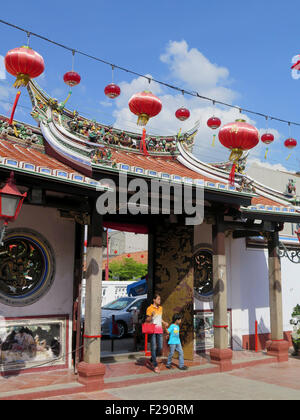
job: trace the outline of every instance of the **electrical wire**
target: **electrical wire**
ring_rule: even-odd
[[[150,82],[154,82],[161,85],[177,91],[178,92],[204,100],[227,107],[239,110],[249,114],[256,115],[268,119],[288,124],[289,126],[291,125],[300,126],[300,123],[286,120],[281,118],[270,116],[266,114],[259,112],[251,110],[234,105],[208,97],[201,95],[197,91],[193,91],[187,90],[151,77],[146,76],[133,70],[114,64],[108,61],[95,56],[80,50],[70,47],[46,37],[16,25],[0,19],[0,23],[21,31],[27,34],[27,39],[30,36],[34,36],[45,41],[74,53],[84,56],[93,60],[112,67],[113,69],[117,69],[136,76],[146,79]]]
[[[116,68],[120,70],[148,80],[168,87],[184,94],[190,95],[204,100],[211,101],[213,105],[218,104],[239,110],[240,112],[244,112],[264,117],[266,121],[271,120],[287,123],[289,127],[292,125],[300,126],[300,123],[289,121],[250,110],[233,105],[204,96],[195,91],[188,91],[182,88],[154,79],[148,77],[132,70],[111,63],[107,61],[84,52],[67,46],[59,42],[54,41],[42,35],[35,33],[23,28],[0,19],[0,23],[1,23],[26,33],[28,39],[32,35],[45,41],[72,52],[73,58],[75,53],[76,53],[110,66],[114,69]],[[153,127],[149,133],[155,135],[161,134]],[[135,124],[131,121],[125,120],[127,124],[135,128]],[[201,156],[211,160],[210,155],[206,154],[204,155],[201,151]],[[25,109],[30,109],[29,107],[22,105],[18,105]],[[87,113],[82,113],[83,117],[85,115],[91,117],[91,114]],[[0,102],[11,104],[9,101],[1,100]],[[195,149],[201,150],[198,145],[194,145]],[[167,130],[170,134],[175,135],[170,129]],[[269,162],[274,162],[279,163],[276,161],[269,158]],[[288,165],[292,168],[298,168],[294,165]],[[107,115],[109,114],[101,112]]]

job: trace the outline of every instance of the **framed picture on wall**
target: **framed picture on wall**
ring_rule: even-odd
[[[28,318],[0,319],[0,371],[10,371],[33,368],[37,368],[61,365],[66,365],[67,361],[66,355],[67,341],[67,316],[51,318],[47,317],[35,318]]]
[[[213,312],[211,311],[207,311],[203,310],[205,311],[200,311],[194,314],[194,349],[197,351],[204,351],[210,349],[214,347],[214,330],[213,323],[214,325]],[[227,311],[227,321],[228,329],[227,327],[228,337],[228,347],[231,347],[231,311]]]

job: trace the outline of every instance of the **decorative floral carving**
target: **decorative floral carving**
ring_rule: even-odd
[[[195,296],[199,298],[200,300],[204,300],[212,297],[213,287],[213,281],[212,272],[213,268],[212,259],[212,253],[204,250],[200,250],[194,257],[194,290]]]
[[[37,233],[26,229],[16,229],[14,230],[8,230],[4,240],[4,244],[0,251],[0,300],[6,304],[14,306],[22,306],[30,304],[34,302],[47,292],[51,286],[54,278],[55,264],[52,249],[49,243]]]
[[[2,292],[7,295],[18,297],[26,294],[34,288],[40,280],[44,270],[44,262],[40,251],[34,244],[24,240],[11,239],[5,242],[4,248],[1,250],[0,257],[0,287]]]

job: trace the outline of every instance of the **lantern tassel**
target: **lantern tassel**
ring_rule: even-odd
[[[16,107],[18,103],[20,95],[21,95],[21,91],[18,91],[16,95],[12,110],[11,115],[9,121],[9,125],[12,125],[15,112]]]
[[[289,160],[290,156],[291,158],[292,153],[291,153],[287,156],[286,160]]]
[[[269,148],[266,148],[265,155],[264,157],[266,161],[267,158],[267,156],[269,149]]]
[[[212,147],[215,147],[215,143],[216,135],[214,134],[213,136]]]
[[[146,114],[139,114],[138,116],[137,125],[141,126],[145,126],[149,120],[149,116]]]
[[[229,177],[229,182],[231,186],[234,186],[235,174],[236,167],[236,163],[233,163]]]
[[[140,150],[145,156],[149,156],[149,154],[146,147],[146,129],[143,129],[142,140],[141,138],[140,146]]]
[[[26,74],[22,73],[19,73],[17,76],[16,80],[13,85],[15,88],[26,87],[28,84],[30,80],[30,76]]]

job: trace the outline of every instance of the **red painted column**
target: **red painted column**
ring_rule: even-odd
[[[228,371],[232,369],[232,350],[228,348],[228,340],[227,297],[227,278],[226,274],[227,268],[226,264],[225,243],[225,236],[224,225],[222,224],[223,218],[219,217],[216,217],[216,222],[212,229],[213,243],[213,284],[214,294],[213,298],[214,316],[214,348],[210,350],[211,363],[219,365],[221,371]]]

